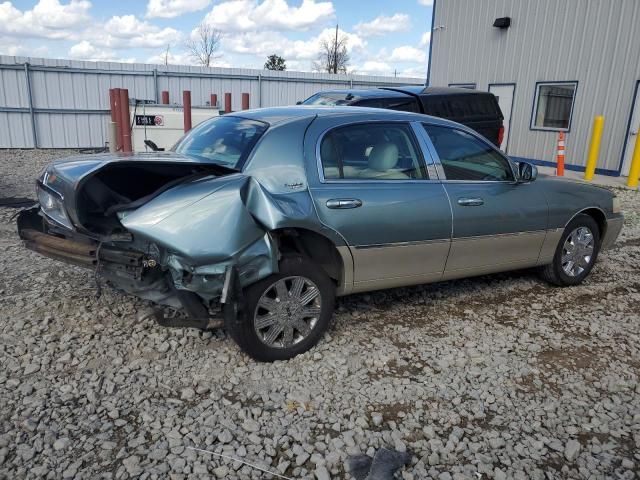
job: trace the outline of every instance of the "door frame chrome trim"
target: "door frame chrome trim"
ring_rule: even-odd
[[[452,237],[452,241],[462,241],[480,239],[488,238],[493,237],[497,238],[502,237],[527,235],[531,234],[546,233],[550,230],[555,230],[553,229],[540,229],[536,230],[533,230],[493,234],[480,235],[461,237]]]
[[[424,127],[422,129],[425,135],[425,140],[428,144],[434,160],[439,167],[438,172],[443,174],[439,176],[443,182],[470,183],[491,183],[489,184],[503,183],[518,184],[518,173],[515,168],[514,161],[498,148],[475,131],[467,127],[460,128],[460,126],[452,125],[442,125],[426,120],[418,123],[460,131],[469,134],[482,143],[488,146],[506,160],[511,169],[512,175],[514,180],[503,181],[469,180],[448,180],[445,173],[439,156],[429,136]]]
[[[452,239],[448,238],[443,239],[421,240],[416,241],[400,242],[395,242],[376,244],[372,244],[352,246],[357,249],[366,249],[385,248],[389,247],[393,248],[398,247],[420,245],[424,245],[448,242]]]

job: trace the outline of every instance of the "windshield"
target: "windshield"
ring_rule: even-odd
[[[350,105],[355,98],[352,94],[346,92],[344,93],[319,93],[312,96],[305,100],[302,104],[306,105],[335,106],[346,105]]]
[[[179,141],[173,148],[175,152],[195,157],[236,170],[240,170],[258,140],[268,127],[266,123],[254,120],[231,116],[221,116],[202,123],[194,128]]]

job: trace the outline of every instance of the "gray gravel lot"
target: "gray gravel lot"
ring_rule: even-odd
[[[246,465],[188,449],[192,446],[243,459],[293,478],[349,478],[343,466],[348,454],[372,453],[381,446],[412,451],[413,461],[397,478],[414,479],[638,478],[640,461],[640,192],[619,190],[627,221],[615,249],[603,253],[593,273],[582,286],[564,289],[549,287],[528,271],[353,296],[339,300],[333,328],[317,348],[290,361],[259,365],[250,360],[222,333],[160,328],[144,315],[149,309],[144,303],[106,289],[97,299],[91,272],[52,261],[23,249],[10,218],[15,209],[0,209],[0,478],[270,478]],[[33,178],[43,165],[62,152],[0,151],[0,196],[33,196]]]

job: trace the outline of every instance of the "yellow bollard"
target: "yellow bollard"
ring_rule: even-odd
[[[636,137],[629,175],[627,181],[627,187],[638,187],[639,180],[640,174],[640,132]]]
[[[604,123],[604,116],[595,116],[594,121],[587,162],[584,176],[584,180],[591,181],[593,178],[599,154]]]

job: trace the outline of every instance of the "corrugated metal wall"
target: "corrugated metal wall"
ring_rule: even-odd
[[[169,90],[171,103],[182,103],[182,90],[191,90],[193,106],[206,105],[212,93],[218,94],[218,102],[223,105],[225,92],[232,93],[232,110],[241,110],[241,93],[250,93],[250,108],[290,105],[304,99],[318,91],[328,89],[356,87],[372,88],[378,86],[422,83],[422,79],[353,75],[338,75],[298,72],[279,72],[262,70],[95,62],[0,56],[0,148],[30,148],[34,146],[31,116],[32,107],[38,148],[74,148],[103,146],[107,140],[106,122],[108,118],[110,88],[128,88],[130,98],[157,100],[163,90]],[[29,103],[29,89],[25,64],[27,64],[32,103]]]
[[[530,129],[536,82],[557,81],[578,81],[570,133],[567,134],[566,162],[578,166],[585,166],[593,116],[602,114],[606,118],[598,167],[601,173],[618,174],[636,84],[640,79],[640,0],[436,0],[435,25],[432,41],[431,84],[446,85],[450,83],[476,83],[478,89],[487,90],[490,83],[516,83],[508,151],[509,155],[553,162],[558,133]],[[494,19],[506,16],[511,17],[511,27],[505,31],[492,26]]]

